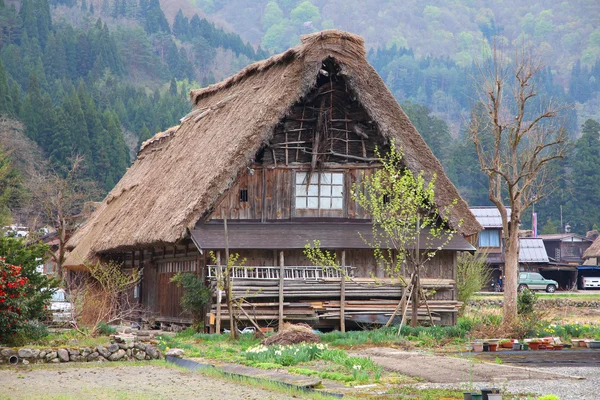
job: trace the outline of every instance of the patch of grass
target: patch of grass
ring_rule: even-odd
[[[448,400],[459,400],[463,399],[462,391],[454,389],[421,389],[409,386],[402,386],[404,387],[399,387],[388,390],[387,394],[397,396],[393,398],[404,399],[435,400],[445,399]]]
[[[301,375],[312,376],[317,376],[323,379],[334,380],[334,381],[345,382],[345,383],[354,381],[354,376],[337,372],[317,371],[311,369],[298,367],[292,367],[288,369],[288,372],[295,374]]]
[[[326,394],[313,391],[305,391],[293,386],[291,386],[268,380],[257,378],[253,378],[242,376],[229,374],[217,369],[211,368],[199,370],[202,375],[226,379],[226,380],[247,385],[269,390],[287,395],[304,399],[317,400],[333,400],[335,398]]]
[[[403,326],[399,337],[397,334],[397,327],[384,327],[377,329],[366,331],[351,331],[343,333],[338,331],[322,334],[321,338],[323,342],[335,346],[347,348],[369,345],[406,345],[408,340],[418,345],[427,346],[437,346],[445,342],[450,342],[456,339],[460,342],[466,338],[474,325],[473,319],[460,318],[458,324],[454,326],[435,326],[429,327],[421,326],[417,327]]]

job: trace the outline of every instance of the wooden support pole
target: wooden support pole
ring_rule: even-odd
[[[285,271],[284,256],[284,252],[280,250],[279,255],[279,262],[280,266],[279,275],[279,304],[278,302],[279,308],[279,331],[282,331],[284,322],[284,310],[283,312],[284,304],[284,277]]]
[[[216,321],[215,330],[217,334],[221,334],[221,302],[222,292],[220,288],[221,283],[221,262],[220,251],[216,251],[216,262],[217,266],[216,275],[217,286],[216,311]]]
[[[345,250],[342,250],[341,259],[341,264],[342,270],[340,288],[340,330],[343,334],[345,331],[345,295],[346,273],[346,254]]]

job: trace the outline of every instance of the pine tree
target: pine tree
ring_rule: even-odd
[[[6,71],[3,65],[0,59],[0,115],[11,115],[15,112],[12,104],[12,100],[10,88],[8,80],[8,76]]]
[[[568,221],[575,231],[584,234],[591,229],[594,224],[600,224],[600,209],[597,204],[600,197],[600,156],[600,123],[592,119],[588,119],[582,127],[582,136],[576,141],[574,151],[571,157],[571,168],[572,174],[571,178],[572,188],[571,204],[569,208],[570,217]]]
[[[180,8],[174,20],[173,27],[173,34],[180,39],[187,39],[189,34],[190,27],[188,19],[184,17],[183,13]]]

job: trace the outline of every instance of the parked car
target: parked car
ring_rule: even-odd
[[[68,299],[65,290],[61,289],[57,289],[53,292],[50,304],[50,311],[52,315],[52,322],[59,323],[64,323],[72,321],[72,304]]]
[[[525,289],[536,290],[544,290],[549,293],[554,293],[558,287],[558,282],[550,279],[545,279],[540,273],[530,272],[521,272],[519,275],[519,284],[518,288],[520,292]]]
[[[584,277],[584,275],[581,279],[582,283],[582,288],[585,289],[596,288],[596,289],[600,288],[600,277]]]

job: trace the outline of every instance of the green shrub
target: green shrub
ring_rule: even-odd
[[[558,396],[554,395],[545,395],[543,396],[537,397],[537,400],[560,400],[560,398]]]
[[[175,283],[179,286],[183,288],[183,294],[180,303],[184,311],[188,312],[192,315],[193,325],[196,331],[200,331],[203,326],[204,310],[206,306],[210,301],[211,295],[210,289],[205,286],[203,280],[195,274],[191,273],[178,273],[171,278],[171,282]]]
[[[104,335],[111,335],[116,333],[116,328],[107,324],[106,322],[100,322],[99,324],[98,322],[97,330],[99,334]]]
[[[42,340],[50,334],[46,326],[40,323],[36,322],[28,322],[19,325],[16,330],[14,334],[7,339],[6,344],[16,347],[38,342]]]
[[[491,275],[491,271],[486,261],[487,255],[486,251],[478,251],[474,254],[463,252],[459,253],[457,263],[457,282],[458,300],[464,302],[471,298],[471,296],[482,289],[490,281]]]
[[[535,309],[535,305],[537,301],[537,297],[535,293],[528,289],[524,289],[518,294],[517,303],[518,315],[531,315]]]

